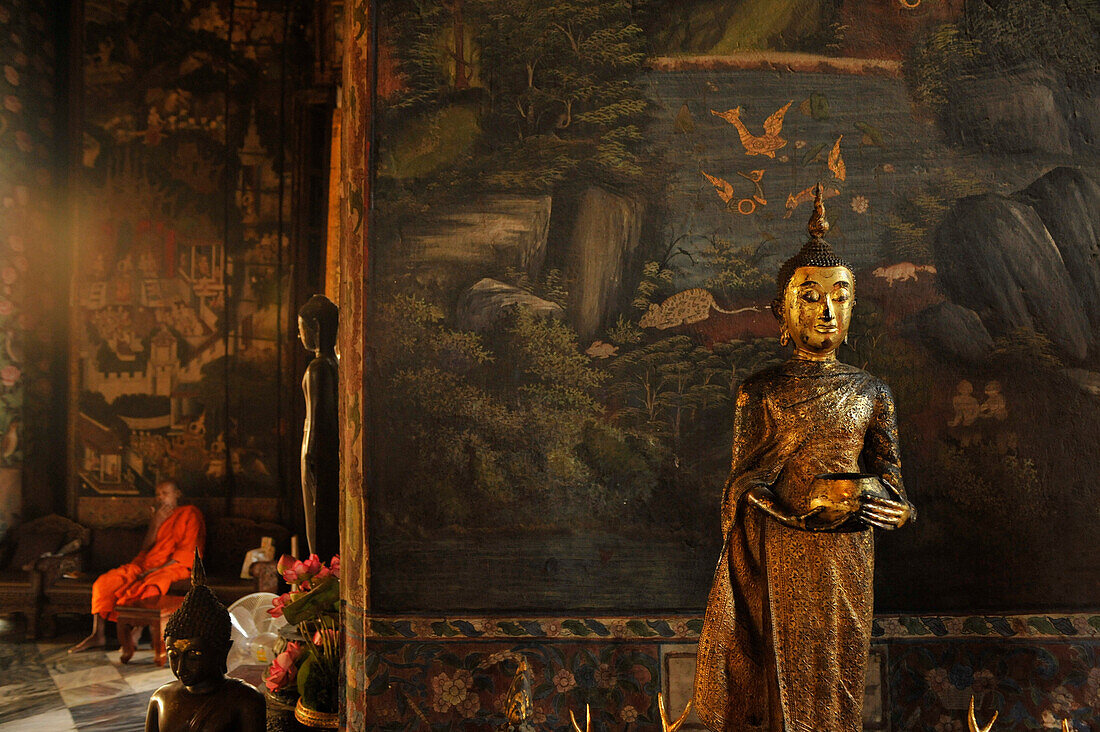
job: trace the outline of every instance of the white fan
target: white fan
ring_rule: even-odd
[[[227,670],[231,671],[241,665],[268,665],[275,657],[274,649],[278,634],[279,628],[287,624],[284,618],[270,616],[267,612],[276,594],[260,592],[247,595],[234,602],[228,609],[232,625],[232,646],[227,659]]]

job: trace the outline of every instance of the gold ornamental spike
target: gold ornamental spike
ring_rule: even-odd
[[[692,704],[690,699],[684,710],[678,719],[674,722],[670,722],[667,711],[663,695],[664,694],[658,693],[658,702],[662,725],[662,732],[676,732],[682,726],[690,711]]]
[[[506,717],[511,724],[517,726],[521,725],[529,720],[533,713],[532,690],[528,664],[522,656],[506,697]]]
[[[994,714],[988,725],[984,727],[979,727],[975,714],[975,701],[972,695],[970,702],[969,708],[968,723],[970,732],[990,732],[998,716],[999,712],[994,712]]]
[[[1068,720],[1063,718],[1062,723],[1062,728],[1063,732],[1072,732],[1072,729]]]
[[[570,718],[574,732],[591,732],[591,720],[590,705],[586,703],[586,723],[585,728],[583,731],[577,722],[572,710],[570,710]]]
[[[824,205],[822,196],[823,192],[823,187],[820,181],[815,186],[813,191],[814,195],[813,211],[808,223],[808,230],[811,240],[822,240],[830,227],[825,215]]]

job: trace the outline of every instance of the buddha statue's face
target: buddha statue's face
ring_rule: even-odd
[[[854,276],[846,267],[798,267],[785,288],[782,309],[782,321],[793,342],[798,357],[816,360],[831,360],[847,335],[854,301]]]
[[[304,348],[310,351],[316,351],[319,347],[319,337],[318,326],[315,320],[307,320],[299,316],[298,321],[299,336]]]
[[[178,639],[168,636],[166,642],[168,659],[172,672],[189,691],[200,693],[213,689],[224,678],[225,652],[212,647],[205,639],[199,638]]]

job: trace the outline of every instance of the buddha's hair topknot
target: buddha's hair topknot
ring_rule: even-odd
[[[837,255],[823,237],[830,227],[825,217],[824,205],[822,199],[822,187],[819,182],[814,191],[815,195],[813,212],[808,223],[809,239],[797,254],[782,264],[777,277],[776,302],[781,304],[784,292],[796,269],[800,267],[834,267],[841,266],[851,270],[851,266]]]
[[[232,629],[230,617],[226,608],[217,598],[215,594],[205,583],[205,574],[201,559],[196,550],[192,573],[192,586],[181,605],[170,617],[165,625],[163,637],[176,639],[201,638],[214,648],[227,651],[230,647]]]

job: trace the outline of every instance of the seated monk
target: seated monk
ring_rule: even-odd
[[[263,732],[266,728],[266,703],[262,694],[245,682],[225,676],[227,656],[231,646],[231,620],[228,612],[205,583],[205,576],[199,556],[195,551],[192,575],[192,586],[179,609],[168,619],[164,633],[170,667],[177,680],[161,686],[150,698],[145,725],[146,732]]]
[[[106,622],[117,620],[116,606],[136,603],[141,600],[166,594],[171,583],[188,577],[190,572],[189,564],[195,551],[201,551],[205,536],[205,528],[202,514],[195,506],[178,506],[181,491],[173,481],[162,481],[155,488],[157,503],[140,553],[129,563],[105,573],[93,583],[91,605],[93,629],[91,634],[70,649],[70,653],[106,646]]]

